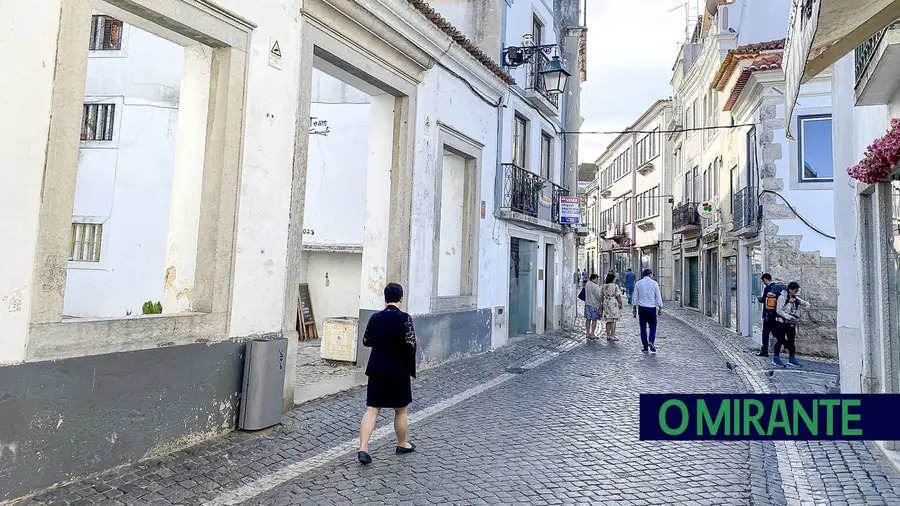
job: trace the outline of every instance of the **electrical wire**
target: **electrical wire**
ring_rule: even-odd
[[[756,125],[750,122],[745,124],[723,125],[677,129],[673,130],[635,130],[627,129],[623,131],[564,131],[559,133],[566,135],[609,135],[635,133],[644,134],[651,134],[656,133],[660,134],[671,133],[679,133],[699,131],[725,129],[732,129],[744,127],[752,127]]]
[[[453,76],[460,80],[469,88],[471,92],[484,102],[494,108],[498,108],[503,102],[503,97],[497,100],[497,102],[493,102],[471,84],[468,80],[451,69],[438,60],[437,63],[440,67]]]
[[[800,214],[784,196],[777,192],[770,190],[765,189],[760,192],[763,193],[769,193],[778,196],[790,209],[795,215],[799,219],[811,229],[821,235],[832,240],[836,240],[836,237],[831,235],[824,232],[820,229],[813,225]]]

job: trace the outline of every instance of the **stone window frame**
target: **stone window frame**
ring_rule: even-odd
[[[236,221],[242,160],[244,113],[250,36],[255,24],[206,0],[109,0],[99,8],[116,18],[184,45],[202,44],[212,51],[212,66],[200,218],[197,257],[212,260],[196,263],[194,310],[188,313],[72,320],[62,320],[79,150],[81,146],[80,134],[89,50],[84,35],[89,29],[95,6],[88,2],[64,2],[61,11],[52,105],[54,111],[49,128],[36,257],[43,260],[35,266],[26,361],[39,361],[196,343],[229,340]]]
[[[433,278],[431,300],[431,313],[437,313],[473,309],[477,308],[477,299],[480,235],[480,213],[482,158],[484,145],[442,122],[438,121],[438,145],[441,153],[448,152],[463,158],[465,162],[463,223],[461,257],[463,261],[460,279],[460,296],[438,296],[438,285],[440,250],[437,244],[441,228],[441,206],[443,163],[443,156],[437,156],[435,175],[435,185],[434,230],[435,244],[432,255],[433,263]]]
[[[800,144],[802,141],[802,135],[800,122],[801,118],[830,116],[833,123],[832,107],[817,107],[815,108],[804,108],[795,111],[791,120],[797,133],[796,140],[788,140],[790,152],[790,169],[789,188],[792,190],[834,190],[834,177],[830,180],[814,181],[800,179]],[[836,173],[836,167],[832,169]]]

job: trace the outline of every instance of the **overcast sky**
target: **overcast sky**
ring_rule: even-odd
[[[581,112],[585,120],[580,131],[619,131],[629,126],[655,101],[672,95],[670,82],[672,66],[677,55],[677,44],[684,39],[685,12],[683,8],[668,12],[686,0],[588,0],[587,67],[587,79],[581,95]],[[579,162],[594,162],[615,135],[580,135]]]

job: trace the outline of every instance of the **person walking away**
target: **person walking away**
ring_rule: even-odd
[[[760,279],[764,286],[762,296],[758,299],[762,306],[762,345],[758,357],[769,357],[769,349],[770,335],[774,335],[776,324],[775,319],[776,315],[777,301],[778,297],[784,289],[784,286],[773,282],[771,274],[765,273],[761,275]]]
[[[602,291],[598,283],[599,276],[596,274],[591,274],[588,281],[585,285],[585,308],[584,312],[587,338],[593,340],[597,338],[595,334],[597,323],[600,317],[600,312],[602,308],[603,298]]]
[[[788,364],[797,367],[801,367],[801,363],[795,357],[796,348],[795,344],[797,325],[800,318],[800,307],[807,309],[812,305],[798,296],[800,288],[799,282],[790,282],[786,290],[781,292],[777,300],[775,336],[776,340],[773,357],[773,364],[780,367],[786,367],[779,354],[783,345],[789,353]]]
[[[640,331],[643,352],[656,352],[655,343],[658,319],[658,315],[662,314],[663,303],[658,282],[652,276],[652,269],[643,269],[641,280],[636,283],[633,298],[633,316],[639,317]]]
[[[605,325],[606,335],[607,341],[618,341],[616,334],[616,329],[617,323],[620,318],[621,312],[623,306],[621,292],[618,286],[614,275],[610,274],[606,277],[602,290],[602,315]]]
[[[416,446],[407,440],[407,406],[412,402],[411,379],[416,377],[416,355],[417,343],[412,318],[399,308],[403,298],[403,287],[396,283],[389,283],[384,289],[385,309],[372,315],[367,324],[363,339],[363,345],[372,349],[365,373],[368,378],[366,409],[360,428],[360,447],[358,453],[358,461],[364,465],[372,462],[368,447],[369,441],[373,433],[381,409],[388,408],[394,409],[394,427],[397,439],[396,454],[405,454],[413,452]]]
[[[582,284],[586,285],[586,284],[589,280],[588,270],[584,270],[582,274]]]
[[[631,268],[628,268],[625,275],[625,287],[628,303],[630,306],[632,303],[633,293],[636,280],[636,277],[634,273]]]
[[[576,288],[580,286],[581,278],[582,276],[580,270],[576,269],[573,279],[576,286]]]

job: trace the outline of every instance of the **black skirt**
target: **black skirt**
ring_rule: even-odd
[[[368,407],[381,408],[403,408],[408,406],[412,402],[411,385],[411,377],[407,375],[402,377],[380,376],[371,376],[368,378],[367,395],[367,399],[366,403]]]

